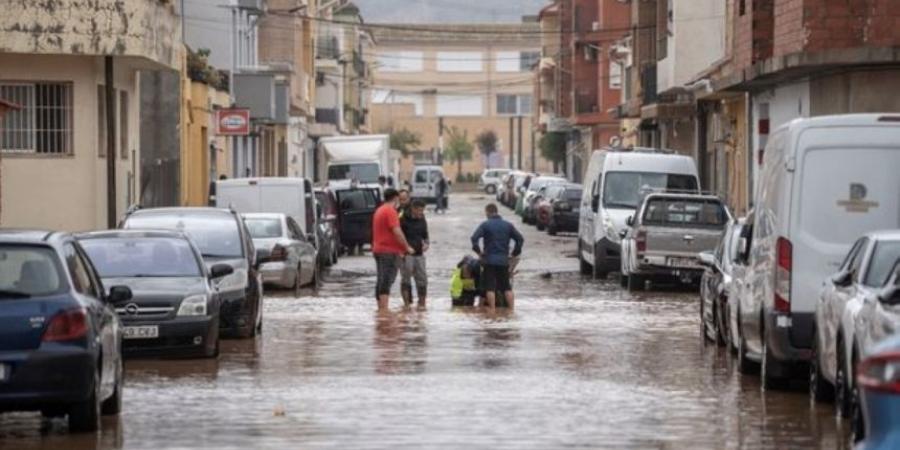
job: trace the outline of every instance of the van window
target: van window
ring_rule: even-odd
[[[375,198],[371,190],[350,190],[346,191],[340,191],[338,195],[340,203],[340,207],[342,211],[374,209],[376,206]]]
[[[439,171],[435,170],[431,171],[430,172],[430,181],[433,183],[439,182],[438,181],[443,178],[443,174]]]
[[[277,217],[264,218],[260,217],[253,217],[251,218],[245,218],[245,223],[249,231],[251,238],[257,239],[280,238],[283,236],[283,229],[281,219]]]
[[[375,163],[360,163],[356,164],[337,164],[329,166],[328,171],[328,180],[357,180],[362,183],[377,183],[380,175],[379,165]]]
[[[724,207],[720,202],[711,200],[693,200],[666,198],[650,198],[644,211],[643,223],[650,225],[704,227],[721,228],[726,224],[728,217]]]
[[[427,183],[428,181],[428,171],[426,170],[417,170],[415,173],[415,177],[414,182],[417,183]]]
[[[872,255],[863,285],[874,287],[878,287],[882,286],[887,282],[893,268],[900,260],[900,241],[884,241],[877,244]]]
[[[698,191],[697,179],[692,175],[642,172],[621,172],[607,172],[606,181],[603,191],[603,205],[607,208],[636,209],[641,201],[643,191],[652,190]]]

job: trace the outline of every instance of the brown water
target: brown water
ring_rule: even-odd
[[[219,361],[128,361],[123,416],[104,423],[104,431],[95,435],[68,435],[64,421],[43,422],[34,414],[0,415],[0,448],[438,448],[548,449],[571,447],[624,448],[769,448],[824,449],[840,448],[839,432],[830,406],[811,407],[803,386],[789,392],[761,392],[757,377],[741,376],[726,351],[701,343],[697,295],[689,292],[626,293],[614,282],[594,282],[578,276],[574,237],[551,238],[523,226],[528,244],[516,285],[518,300],[515,313],[490,315],[476,310],[451,310],[446,292],[450,269],[469,247],[467,238],[485,201],[476,197],[454,196],[448,216],[431,217],[432,234],[437,237],[429,260],[433,297],[427,311],[396,309],[381,316],[374,311],[371,257],[347,258],[333,271],[317,297],[292,298],[278,293],[265,299],[265,333],[259,340],[224,341]]]

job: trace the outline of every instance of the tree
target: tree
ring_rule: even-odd
[[[539,141],[539,145],[542,157],[549,161],[553,162],[554,168],[554,172],[557,172],[560,164],[564,162],[566,158],[566,137],[564,133],[558,132],[550,132],[543,135]]]
[[[444,151],[444,156],[448,159],[457,163],[457,180],[460,179],[462,172],[461,168],[463,160],[471,160],[474,146],[468,139],[468,132],[461,130],[455,126],[448,128],[448,143]]]
[[[397,130],[385,130],[384,132],[390,134],[390,145],[392,149],[398,150],[402,153],[403,157],[407,157],[410,151],[414,150],[417,146],[421,144],[421,134],[410,130],[405,127]]]
[[[492,130],[486,130],[477,135],[475,140],[480,151],[487,161],[487,168],[490,169],[490,156],[497,151],[498,139],[496,133]]]

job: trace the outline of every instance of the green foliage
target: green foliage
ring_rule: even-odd
[[[498,150],[498,138],[496,133],[492,130],[485,130],[478,134],[475,139],[477,145],[481,153],[487,158],[489,158],[491,154]]]
[[[193,81],[201,82],[220,90],[228,90],[228,80],[226,75],[208,64],[208,60],[210,53],[210,49],[201,48],[195,52],[188,49],[187,62],[187,67],[188,77]]]
[[[415,150],[421,143],[421,137],[420,133],[414,132],[404,127],[397,130],[385,130],[384,132],[390,134],[390,145],[392,149],[398,150],[402,153],[403,157],[407,157],[411,151]]]
[[[444,157],[457,163],[457,179],[459,179],[462,173],[461,169],[463,160],[471,160],[474,147],[469,140],[467,131],[461,130],[455,126],[448,128],[448,143],[444,150]]]
[[[566,137],[564,133],[556,132],[550,132],[543,135],[539,141],[539,145],[542,157],[551,162],[558,163],[565,161],[566,155]]]

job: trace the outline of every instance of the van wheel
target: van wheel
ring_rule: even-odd
[[[645,277],[640,275],[634,274],[630,274],[628,277],[628,290],[631,291],[644,290],[645,286]]]
[[[823,378],[819,361],[819,350],[818,339],[816,336],[816,331],[814,328],[813,333],[813,344],[812,355],[809,364],[809,394],[813,402],[818,402],[829,401],[833,399],[834,389],[827,380]]]
[[[783,389],[788,381],[783,377],[779,375],[782,367],[781,363],[776,362],[773,357],[768,351],[768,339],[764,329],[762,349],[760,374],[762,387],[765,390],[772,390]]]
[[[70,407],[68,415],[68,422],[70,431],[77,432],[94,432],[100,428],[101,406],[99,399],[100,380],[99,367],[96,367],[94,373],[90,394],[86,400],[75,404]]]

